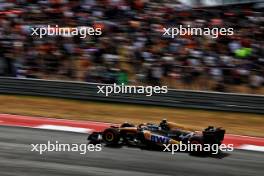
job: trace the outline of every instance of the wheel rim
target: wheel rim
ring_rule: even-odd
[[[113,133],[109,132],[107,133],[106,134],[106,140],[109,141],[113,141],[114,137]]]

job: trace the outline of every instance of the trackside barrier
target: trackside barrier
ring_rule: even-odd
[[[235,94],[231,93],[221,93],[197,91],[176,90],[170,89],[167,94],[155,94],[149,97],[142,94],[111,94],[107,97],[103,94],[97,94],[98,89],[97,86],[101,84],[79,82],[61,81],[56,81],[33,79],[22,79],[14,78],[0,77],[0,94],[16,94],[21,95],[44,96],[75,99],[81,100],[110,102],[129,103],[147,105],[152,105],[173,107],[186,108],[191,108],[212,110],[231,111],[238,112],[259,113],[264,114],[264,95]]]

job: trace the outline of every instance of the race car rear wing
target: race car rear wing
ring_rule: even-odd
[[[225,131],[225,130],[220,127],[216,128],[212,126],[207,127],[209,128],[204,129],[202,133],[203,133],[203,135],[205,143],[209,143],[214,144],[214,143],[219,144],[221,144],[224,139]]]

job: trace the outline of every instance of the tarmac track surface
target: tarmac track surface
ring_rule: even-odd
[[[159,175],[199,176],[201,175],[214,176],[222,175],[227,176],[261,176],[264,172],[264,154],[259,152],[237,150],[215,157],[200,157],[192,156],[187,153],[177,153],[174,155],[168,152],[151,151],[128,147],[118,148],[113,148],[103,147],[102,151],[98,152],[88,152],[84,155],[80,155],[79,152],[52,152],[41,154],[31,151],[32,147],[30,144],[35,144],[39,143],[47,144],[48,140],[55,142],[63,143],[76,144],[86,143],[87,134],[83,134],[42,130],[25,128],[9,127],[0,127],[0,176],[90,176],[116,176],[120,175],[129,176],[155,176]]]

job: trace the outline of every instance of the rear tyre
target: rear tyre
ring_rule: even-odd
[[[192,146],[191,151],[188,151],[192,154],[196,154],[195,155],[199,154],[203,154],[203,148],[204,144],[203,137],[201,136],[194,136],[189,139],[190,143]]]
[[[120,139],[120,134],[118,130],[114,128],[110,128],[106,129],[103,133],[102,137],[104,142],[108,145],[117,145],[119,143]]]

